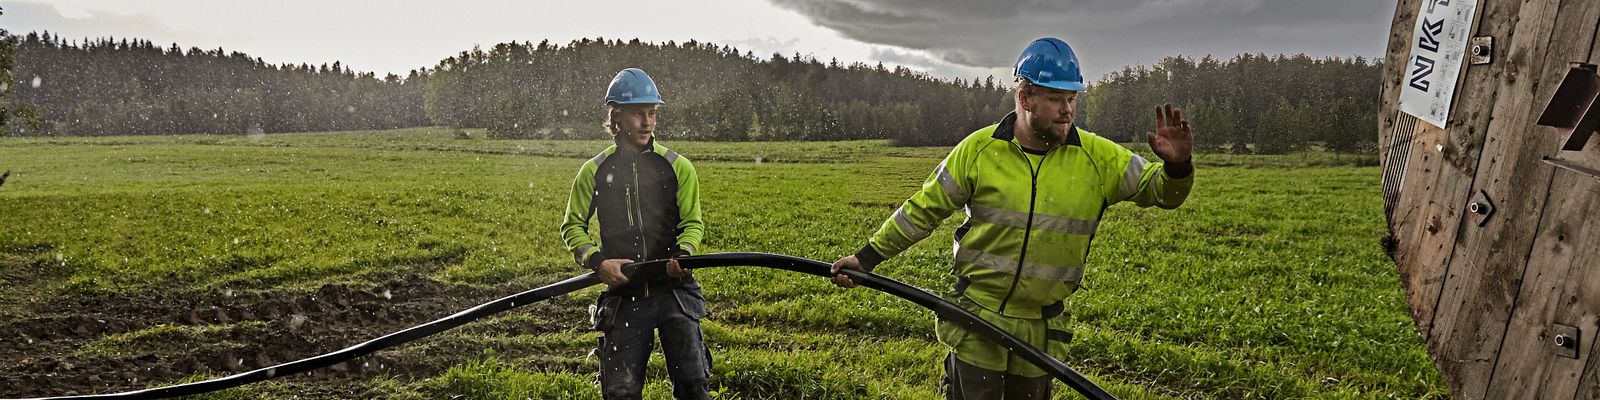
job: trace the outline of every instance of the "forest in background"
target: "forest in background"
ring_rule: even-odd
[[[0,103],[11,120],[4,132],[10,136],[175,134],[182,133],[239,134],[380,129],[422,126],[486,128],[489,137],[527,139],[590,139],[602,137],[603,89],[618,69],[641,66],[657,80],[668,103],[661,111],[660,134],[673,139],[719,141],[799,141],[885,139],[902,146],[951,145],[970,132],[999,120],[1011,107],[1011,78],[942,79],[904,67],[825,61],[802,54],[761,56],[724,45],[697,41],[656,43],[602,38],[576,40],[565,44],[512,42],[470,49],[404,76],[353,71],[342,64],[273,64],[238,51],[162,46],[140,39],[69,39],[37,32],[0,39],[0,67],[5,67]],[[1079,99],[1080,126],[1120,142],[1138,141],[1154,125],[1153,106],[1168,101],[1186,110],[1206,151],[1278,154],[1316,146],[1337,152],[1370,152],[1376,148],[1376,113],[1381,65],[1375,60],[1242,53],[1228,60],[1171,56],[1151,66],[1130,66],[1096,79]]]

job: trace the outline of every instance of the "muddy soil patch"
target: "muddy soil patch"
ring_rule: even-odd
[[[202,291],[180,288],[150,289],[113,296],[45,300],[17,298],[15,291],[1,299],[16,305],[0,327],[0,388],[6,388],[3,397],[108,393],[150,387],[152,382],[172,382],[197,374],[223,376],[329,352],[442,317],[529,288],[504,286],[482,287],[443,284],[422,276],[410,275],[357,283],[325,285],[314,290]],[[342,393],[357,394],[355,381],[378,376],[396,376],[408,380],[435,376],[450,365],[455,357],[423,356],[418,352],[387,350],[321,370],[284,379],[299,387],[320,387]],[[579,329],[584,323],[583,304],[565,296],[511,310],[534,317],[500,325],[479,322],[419,342],[446,340],[462,331],[539,333]],[[476,354],[460,354],[463,359]]]

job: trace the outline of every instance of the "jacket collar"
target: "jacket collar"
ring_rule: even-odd
[[[653,135],[650,140],[643,148],[640,152],[627,155],[634,155],[653,152],[659,154],[665,154],[668,150],[657,142]],[[624,146],[614,140],[613,144],[610,148],[612,153],[619,154],[627,153]]]
[[[1016,112],[1014,111],[1005,116],[998,124],[991,137],[995,139],[1009,141],[1016,139],[1014,125],[1018,117]],[[1063,145],[1069,145],[1082,147],[1078,129],[1075,124],[1069,125],[1068,134]]]

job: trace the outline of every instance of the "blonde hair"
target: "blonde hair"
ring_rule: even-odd
[[[618,129],[615,122],[615,117],[620,109],[617,105],[608,103],[606,115],[602,123],[602,127],[609,135],[614,136],[617,134]]]

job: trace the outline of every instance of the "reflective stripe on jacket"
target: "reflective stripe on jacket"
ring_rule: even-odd
[[[1017,117],[1014,112],[999,123],[975,131],[956,146],[916,193],[886,220],[858,255],[868,267],[898,254],[929,235],[950,214],[961,209],[967,217],[954,236],[952,272],[967,281],[963,294],[979,305],[1003,315],[1020,318],[1040,318],[1045,307],[1055,307],[1077,288],[1083,276],[1090,243],[1106,206],[1129,200],[1143,207],[1177,208],[1186,199],[1193,182],[1192,174],[1181,179],[1167,177],[1161,163],[1151,163],[1114,142],[1073,126],[1064,144],[1031,160],[1015,139],[1013,124]]]

